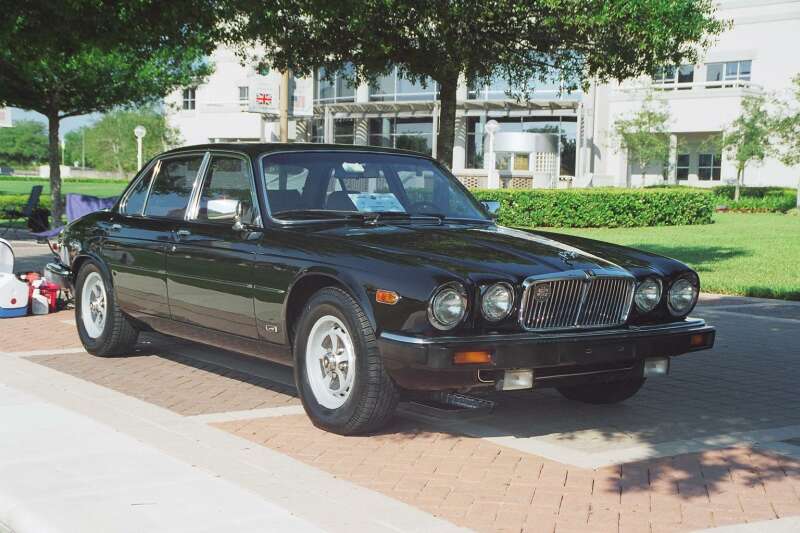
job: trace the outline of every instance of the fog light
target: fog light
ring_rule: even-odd
[[[453,356],[453,364],[487,364],[491,363],[491,352],[487,351],[462,351],[460,352],[455,352]]]
[[[529,389],[533,387],[533,370],[527,369],[521,369],[519,370],[506,370],[500,383],[501,389],[505,391],[510,390],[514,390]]]
[[[670,365],[669,358],[649,358],[644,361],[643,377],[651,377],[664,376],[668,374]]]

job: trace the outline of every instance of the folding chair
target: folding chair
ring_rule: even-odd
[[[3,211],[3,217],[8,221],[2,234],[3,236],[13,227],[14,223],[28,218],[39,205],[40,197],[43,189],[43,185],[34,185],[31,189],[27,204],[20,210],[12,209]]]

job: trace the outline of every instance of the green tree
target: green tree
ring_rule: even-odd
[[[64,159],[65,164],[79,166],[94,167],[92,162],[85,152],[85,133],[89,126],[83,126],[80,128],[69,132],[64,135]]]
[[[723,134],[722,147],[735,163],[737,172],[736,177],[734,200],[738,201],[740,197],[740,190],[745,169],[749,163],[763,161],[770,151],[771,145],[771,139],[775,132],[774,122],[766,110],[767,100],[763,95],[756,96],[747,96],[742,99],[740,114]]]
[[[43,124],[37,121],[26,120],[16,122],[12,128],[0,128],[0,164],[7,165],[28,165],[35,164],[47,160],[48,146],[47,135]]]
[[[0,104],[41,112],[48,120],[50,177],[54,223],[58,223],[63,209],[61,194],[59,124],[62,118],[96,112],[103,112],[123,104],[140,104],[154,101],[176,88],[197,83],[212,70],[204,59],[214,48],[223,5],[215,0],[173,0],[166,2],[151,0],[75,0],[68,2],[54,2],[50,0],[0,0]]]
[[[651,93],[647,93],[640,108],[630,116],[617,119],[614,124],[614,135],[619,143],[627,152],[628,160],[635,163],[640,170],[643,183],[648,165],[654,162],[660,163],[665,173],[669,171],[668,163],[669,159],[669,128],[670,114],[663,101],[656,101]],[[629,189],[632,185],[632,168],[626,174],[626,185]]]
[[[791,102],[780,102],[780,110],[776,120],[776,129],[780,145],[778,151],[778,155],[781,162],[788,166],[796,166],[800,165],[800,74],[793,79],[793,98]],[[800,209],[800,177],[798,177],[797,204],[797,208]]]
[[[132,131],[138,125],[144,126],[147,132],[143,140],[143,157],[145,161],[179,142],[178,132],[168,126],[164,114],[151,107],[136,109],[118,109],[106,114],[95,123],[85,129],[85,147],[87,159],[99,170],[111,170],[123,174],[135,172],[137,168],[137,143]]]
[[[457,86],[460,78],[471,84],[483,84],[499,77],[509,82],[519,98],[529,93],[529,80],[560,80],[567,90],[576,88],[591,78],[619,80],[650,72],[660,65],[690,62],[727,24],[715,18],[713,0],[518,0],[364,0],[357,1],[301,0],[278,2],[277,9],[266,10],[260,0],[233,0],[239,11],[229,39],[255,42],[263,47],[244,44],[241,49],[244,56],[259,58],[262,64],[307,75],[318,65],[333,73],[351,63],[353,81],[371,80],[396,66],[403,77],[413,82],[435,81],[440,94],[440,126],[437,136],[437,159],[450,166],[455,132]]]

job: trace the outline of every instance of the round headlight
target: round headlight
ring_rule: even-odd
[[[685,278],[680,278],[671,285],[668,294],[668,306],[672,314],[676,316],[680,316],[688,314],[692,309],[697,301],[698,291],[696,284],[689,279]]]
[[[466,312],[467,303],[466,292],[463,287],[457,283],[450,283],[439,288],[430,301],[428,312],[430,322],[435,327],[442,330],[448,330],[454,328],[463,318]]]
[[[662,291],[662,286],[660,280],[653,278],[647,278],[639,284],[635,292],[634,299],[636,305],[639,310],[644,313],[651,311],[655,308],[661,299]]]
[[[481,305],[481,310],[483,315],[488,321],[495,322],[499,321],[507,317],[512,310],[514,301],[514,292],[512,287],[506,283],[496,283],[487,288],[483,295]]]

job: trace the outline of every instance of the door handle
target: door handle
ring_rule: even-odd
[[[181,229],[176,231],[176,235],[179,239],[183,239],[188,237],[192,234],[189,230],[183,229]]]
[[[118,231],[122,229],[122,228],[121,224],[115,223],[111,225],[111,230],[114,231]]]

